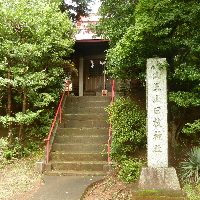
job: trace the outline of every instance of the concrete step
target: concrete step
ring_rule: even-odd
[[[57,136],[56,134],[54,141],[55,143],[59,143],[62,144],[62,143],[66,144],[71,143],[82,143],[86,144],[97,143],[95,144],[99,143],[101,144],[103,143],[107,143],[108,137],[107,135],[93,136],[65,136],[67,135],[63,136]]]
[[[76,96],[74,97],[67,97],[65,102],[67,103],[68,102],[83,102],[98,101],[102,101],[107,102],[109,103],[111,99],[111,97],[105,96]]]
[[[95,128],[93,129],[98,128],[105,128],[107,127],[108,129],[108,123],[107,125],[106,121],[98,120],[100,121],[96,120],[95,121],[93,120],[83,120],[85,121],[77,120],[65,120],[63,123],[59,124],[60,127],[65,128]]]
[[[58,127],[51,150],[50,155],[50,163],[48,163],[47,170],[49,175],[58,175],[81,176],[105,176],[108,170],[107,159],[107,146],[108,130],[109,126],[106,122],[108,116],[105,111],[105,107],[109,105],[110,101],[110,97],[92,96],[84,97],[67,97],[63,111],[63,121]]]
[[[88,162],[85,162],[87,161],[83,162],[79,161],[80,162],[74,162],[70,161],[72,162],[51,162],[52,171],[53,170],[65,170],[82,171],[103,171],[104,167],[104,165],[107,165],[107,162],[101,161],[102,162],[98,161],[100,162],[95,161],[91,162],[92,161]]]
[[[89,144],[76,143],[72,144],[64,144],[54,143],[52,147],[52,151],[64,151],[68,153],[102,153],[106,148],[106,144],[101,144],[97,143]]]
[[[101,113],[99,113],[95,114],[97,113],[92,114],[94,113],[88,114],[81,114],[77,113],[75,114],[71,114],[65,113],[67,114],[63,114],[63,121],[68,120],[89,120],[100,121],[98,120],[102,121],[106,121],[108,117],[109,116],[104,113],[99,114]]]
[[[48,171],[44,172],[45,175],[54,176],[81,176],[85,177],[90,176],[88,177],[99,176],[103,176],[103,177],[107,175],[107,172],[101,171],[77,171],[69,170],[71,171],[67,170],[54,170],[52,171]]]
[[[96,92],[94,91],[84,91],[83,96],[96,96]]]
[[[108,127],[100,128],[88,128],[84,127],[80,128],[72,128],[66,127],[68,128],[63,128],[59,127],[57,130],[57,131],[56,135],[63,136],[61,135],[74,136],[84,136],[82,135],[87,136],[92,136],[90,135],[94,136],[103,135],[108,135]]]
[[[79,101],[81,102],[77,101],[70,101],[72,102],[66,101],[64,107],[64,108],[69,107],[74,107],[72,108],[77,107],[81,107],[79,108],[84,107],[102,107],[106,108],[109,104],[111,102],[107,101]]]
[[[106,117],[107,115],[107,114],[105,110],[104,111],[105,107],[65,107],[63,111],[64,114],[78,114],[76,113],[81,114],[95,114],[93,113],[100,114],[105,114]]]
[[[68,153],[60,151],[56,151],[58,152],[51,152],[50,158],[52,159],[50,160],[57,161],[107,161],[108,155],[104,153],[105,154],[99,153],[92,153],[94,154],[88,153]]]

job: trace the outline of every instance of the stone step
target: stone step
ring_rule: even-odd
[[[103,114],[105,113],[99,114],[100,113],[96,114],[95,113],[93,114],[94,113],[88,114],[71,114],[65,113],[67,114],[63,114],[63,121],[68,120],[89,120],[100,121],[98,120],[102,121],[106,121],[108,117],[108,115]]]
[[[103,177],[107,175],[107,172],[101,171],[77,171],[69,170],[71,171],[65,170],[54,170],[52,171],[48,171],[44,172],[45,175],[54,176],[81,176],[85,177],[89,176],[90,177],[97,176],[101,176]]]
[[[84,91],[83,96],[96,96],[96,92],[94,91]]]
[[[68,136],[64,135],[66,136],[55,136],[54,142],[57,143],[61,143],[59,144],[65,143],[63,144],[74,143],[82,143],[86,144],[97,143],[95,144],[99,143],[101,144],[103,143],[107,143],[108,137],[107,135],[97,136]]]
[[[107,146],[108,130],[109,126],[106,122],[108,115],[105,111],[105,107],[109,105],[110,101],[110,97],[101,97],[91,96],[87,97],[67,97],[65,103],[63,110],[63,116],[62,123],[58,125],[58,127],[51,150],[50,155],[50,163],[48,164],[51,168],[48,168],[46,173],[50,175],[58,175],[81,176],[105,176],[108,169],[104,166],[108,166],[107,163]],[[52,171],[48,171],[48,170],[52,169]]]
[[[63,123],[59,124],[60,127],[65,128],[105,128],[107,127],[108,129],[108,123],[107,125],[106,121],[98,120],[100,121],[96,120],[95,121],[93,120],[83,120],[85,121],[77,120],[65,120]]]
[[[78,96],[74,97],[67,97],[65,102],[67,103],[68,102],[83,102],[98,101],[102,101],[107,102],[109,103],[111,99],[110,97],[106,96],[83,96],[85,97],[81,96],[76,97]]]
[[[101,153],[92,153],[94,154],[88,153],[69,153],[58,151],[60,152],[56,151],[58,152],[51,152],[50,156],[51,158],[51,160],[56,161],[107,161],[108,155],[104,153],[105,154]]]
[[[104,167],[104,165],[107,165],[107,162],[105,161],[101,161],[97,162],[99,161],[85,162],[87,161],[83,162],[79,161],[80,162],[74,162],[70,161],[72,162],[51,162],[52,171],[53,170],[65,170],[82,171],[103,171]]]
[[[106,117],[107,115],[107,114],[104,107],[80,107],[82,108],[76,107],[65,107],[63,111],[63,114],[78,114],[76,113],[81,114],[95,114],[93,113],[100,114],[105,114]]]
[[[103,135],[108,135],[108,127],[106,128],[94,128],[96,129],[92,128],[72,128],[66,127],[68,128],[63,128],[59,127],[57,130],[56,135],[63,136],[61,135],[74,136],[83,136],[81,135],[88,136],[92,136],[90,135],[94,136]]]
[[[64,107],[65,108],[70,107],[74,107],[72,108],[77,107],[81,107],[79,108],[86,107],[102,107],[106,108],[109,104],[111,102],[107,101],[84,101],[86,102],[82,101],[78,102],[80,101],[70,101],[72,102],[66,101]]]
[[[106,148],[106,144],[101,144],[97,143],[89,144],[76,143],[72,144],[64,144],[54,143],[52,147],[52,151],[64,151],[68,153],[102,153]]]

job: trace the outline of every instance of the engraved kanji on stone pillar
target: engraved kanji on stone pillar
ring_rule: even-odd
[[[161,65],[167,60],[164,58],[152,58],[147,60],[147,124],[148,146],[148,167],[168,167],[168,135],[167,114],[167,89],[166,72],[166,68]]]

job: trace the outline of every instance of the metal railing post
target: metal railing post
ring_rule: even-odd
[[[108,141],[108,164],[110,164],[111,160],[110,156],[111,148],[111,142],[112,130],[112,126],[111,121],[109,126]],[[115,87],[114,86],[115,82],[116,81],[112,80],[112,85],[111,100],[111,106],[114,101],[115,93],[115,89],[114,91]]]
[[[48,137],[49,138],[43,140],[46,142],[46,163],[49,163],[50,157],[50,141],[52,134],[53,131],[57,120],[59,116],[59,121],[61,124],[62,120],[62,105],[66,90],[67,86],[68,86],[68,82],[66,82],[66,84],[60,100],[55,116],[53,121],[49,132]]]
[[[67,81],[68,92],[67,95],[69,98],[70,94],[69,90],[70,88],[69,89],[70,85],[70,81]]]
[[[49,163],[49,159],[50,155],[49,157],[50,151],[50,141],[48,139],[47,143],[46,154],[46,163]]]

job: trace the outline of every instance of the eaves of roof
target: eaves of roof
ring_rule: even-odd
[[[81,39],[83,40],[76,40],[76,44],[77,43],[85,42],[83,43],[87,42],[90,43],[94,42],[92,43],[103,42],[107,42],[110,40],[96,39],[88,39],[90,40],[86,39]]]

